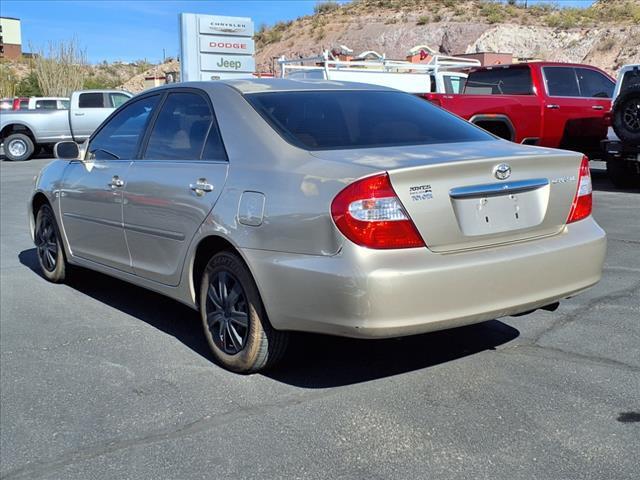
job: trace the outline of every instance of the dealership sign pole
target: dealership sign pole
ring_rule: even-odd
[[[250,78],[255,71],[255,46],[253,38],[254,32],[254,25],[252,19],[245,17],[231,17],[183,13],[179,15],[180,23],[180,34],[181,56],[180,60],[182,81],[192,81],[226,79],[233,78]]]

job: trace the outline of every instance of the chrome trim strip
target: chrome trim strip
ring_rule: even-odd
[[[517,181],[510,181],[497,183],[476,185],[452,188],[449,192],[450,198],[457,199],[479,197],[499,196],[508,194],[521,193],[537,189],[549,185],[549,180],[545,178],[532,179]]]
[[[183,234],[176,232],[160,230],[152,228],[129,224],[92,217],[88,217],[71,213],[62,214],[66,217],[118,228],[140,233],[171,239],[171,240],[184,241],[185,237]]]
[[[183,234],[176,232],[160,230],[153,228],[145,227],[137,225],[128,224],[124,223],[124,229],[135,232],[145,234],[171,239],[171,240],[184,241],[185,237]]]
[[[120,222],[92,217],[89,217],[72,213],[65,212],[62,216],[98,224],[119,228],[122,228],[122,223]]]

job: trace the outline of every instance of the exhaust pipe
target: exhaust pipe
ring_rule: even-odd
[[[559,302],[555,302],[550,304],[540,307],[539,308],[511,315],[513,317],[517,317],[527,315],[532,313],[540,309],[552,312],[558,309],[559,305]]]

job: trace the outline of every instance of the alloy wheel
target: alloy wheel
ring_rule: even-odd
[[[12,156],[16,157],[20,157],[24,155],[27,151],[27,145],[22,139],[16,139],[11,141],[7,147],[8,151],[10,152]]]
[[[211,275],[207,291],[206,312],[207,324],[213,340],[217,347],[227,354],[235,355],[245,348],[249,332],[249,319],[246,295],[239,281],[232,273],[223,270]]]
[[[35,241],[38,255],[42,265],[48,272],[52,272],[55,270],[57,261],[58,247],[55,229],[52,219],[47,215],[42,215]]]
[[[624,122],[629,130],[636,132],[640,130],[640,103],[636,102],[629,102],[623,112],[623,116]]]

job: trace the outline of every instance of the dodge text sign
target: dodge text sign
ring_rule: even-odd
[[[203,79],[248,78],[252,77],[255,70],[255,61],[253,57],[255,50],[255,44],[253,39],[254,29],[253,21],[249,18],[243,17],[231,17],[183,13],[180,17],[181,63],[181,80],[186,81],[195,81]]]
[[[247,54],[252,55],[255,53],[255,45],[253,39],[245,37],[206,36],[202,35],[200,37],[200,52],[213,53]]]

